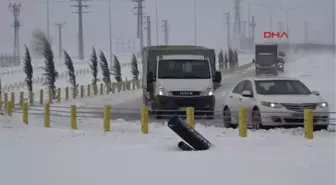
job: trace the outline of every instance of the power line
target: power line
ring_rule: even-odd
[[[83,32],[83,13],[89,13],[83,11],[83,8],[86,8],[90,6],[91,5],[83,4],[86,2],[92,0],[71,0],[69,1],[74,1],[78,3],[75,5],[71,5],[71,7],[76,7],[78,9],[77,12],[72,12],[78,14],[78,47],[79,51],[78,56],[79,54],[79,59],[82,60],[84,59],[84,49]]]
[[[58,28],[59,38],[59,58],[63,57],[62,56],[62,49],[63,51],[62,46],[62,29],[65,24],[67,23],[63,22],[60,22],[62,23],[54,23],[54,25]]]
[[[14,39],[13,50],[13,54],[15,58],[15,63],[16,65],[20,65],[20,53],[19,36],[19,29],[21,26],[21,24],[19,20],[20,11],[21,7],[21,3],[18,4],[14,3],[10,3],[9,6],[9,8],[13,15],[14,21],[13,25],[14,29]]]

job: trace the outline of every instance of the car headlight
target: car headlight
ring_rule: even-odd
[[[320,109],[321,108],[325,108],[328,107],[328,103],[327,102],[323,102],[319,104]]]
[[[203,90],[203,95],[206,96],[212,96],[214,93],[213,87],[212,86],[208,87],[204,92]]]
[[[283,105],[278,103],[269,102],[261,101],[261,104],[264,106],[272,108],[279,108],[283,107]]]
[[[163,96],[167,96],[168,94],[164,87],[160,85],[158,86],[157,87],[158,92],[157,90],[158,94],[158,95]]]

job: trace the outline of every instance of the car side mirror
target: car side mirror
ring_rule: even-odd
[[[222,77],[221,72],[217,71],[216,70],[214,82],[219,83],[221,83],[222,79]]]
[[[317,96],[321,95],[320,94],[320,92],[316,90],[313,90],[312,93],[313,94]]]
[[[147,83],[153,83],[153,72],[148,72],[147,77]]]
[[[250,91],[243,91],[241,95],[244,97],[251,97],[249,98],[253,97],[252,92]]]

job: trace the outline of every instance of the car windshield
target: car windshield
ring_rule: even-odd
[[[165,79],[207,79],[211,78],[209,64],[210,63],[206,60],[161,60],[159,61],[158,70],[158,78]]]
[[[256,81],[255,82],[256,90],[257,94],[266,95],[308,95],[312,93],[310,91],[301,81],[297,80],[260,80]]]

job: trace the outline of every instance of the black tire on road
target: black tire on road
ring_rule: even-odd
[[[254,108],[252,111],[252,129],[257,130],[261,129],[262,127],[262,123],[261,116],[260,112],[258,108]]]
[[[231,119],[231,113],[229,108],[228,107],[224,107],[223,110],[223,123],[225,128],[233,128],[236,127],[232,124]]]

